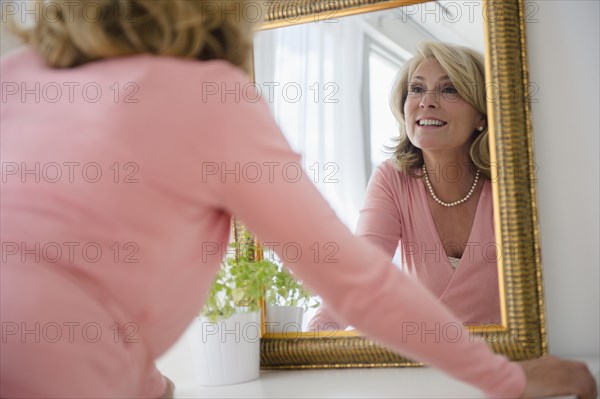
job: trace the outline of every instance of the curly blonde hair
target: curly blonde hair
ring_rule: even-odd
[[[14,13],[9,21],[9,28],[29,45],[36,49],[50,67],[66,68],[105,58],[141,54],[149,54],[210,60],[221,59],[248,70],[252,43],[251,28],[252,22],[243,12],[247,1],[161,0],[79,0],[75,2],[67,0],[55,0],[48,2],[42,0],[28,3],[28,10],[35,10],[35,24],[23,24],[16,20]]]
[[[421,168],[424,162],[422,151],[411,143],[408,137],[405,124],[404,107],[408,93],[408,83],[420,63],[426,59],[436,59],[447,73],[461,97],[470,104],[487,119],[484,57],[481,53],[469,48],[448,43],[424,41],[418,44],[416,55],[404,64],[395,81],[391,92],[390,105],[393,113],[399,123],[400,134],[398,140],[398,144],[393,148],[393,160],[397,169],[417,178],[415,171]],[[488,129],[486,125],[482,132],[477,130],[473,132],[473,141],[470,148],[470,157],[474,164],[489,178],[490,174],[490,158]]]

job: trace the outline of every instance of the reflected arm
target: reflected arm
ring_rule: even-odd
[[[393,192],[392,186],[387,180],[381,166],[376,169],[370,180],[367,190],[365,203],[360,213],[356,231],[356,235],[380,247],[388,256],[391,261],[401,238],[401,219],[400,212],[394,200],[396,193]]]

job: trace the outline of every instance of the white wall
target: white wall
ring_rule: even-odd
[[[543,263],[543,272],[547,310],[550,353],[563,356],[599,355],[600,320],[599,187],[600,110],[599,57],[600,2],[594,1],[527,1],[530,16],[527,25],[527,40],[531,81],[539,85],[538,103],[533,104],[533,121],[536,160],[539,167],[538,180],[538,191]]]

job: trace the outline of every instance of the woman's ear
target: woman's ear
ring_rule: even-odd
[[[476,127],[478,131],[482,131],[486,129],[487,127],[487,118],[485,115],[481,115]]]

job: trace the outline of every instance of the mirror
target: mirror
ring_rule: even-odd
[[[360,209],[364,206],[367,183],[377,167],[392,156],[391,150],[398,135],[398,123],[390,110],[389,99],[396,74],[407,59],[412,57],[418,43],[425,40],[450,41],[483,53],[483,17],[480,9],[469,18],[458,18],[437,3],[428,3],[426,8],[420,5],[388,9],[327,20],[319,23],[303,24],[258,32],[254,44],[255,82],[292,147],[303,156],[304,168],[329,203],[351,231],[355,230]],[[486,216],[478,215],[476,228],[486,226],[488,253],[478,247],[484,236],[471,237],[468,249],[454,240],[447,244],[447,249],[465,253],[459,275],[457,262],[448,266],[442,247],[418,245],[403,228],[403,251],[396,250],[395,262],[399,268],[423,280],[421,268],[414,263],[428,263],[441,270],[435,277],[444,281],[428,281],[433,293],[453,302],[453,287],[464,280],[465,267],[489,268],[485,281],[478,281],[481,293],[471,292],[460,306],[481,309],[467,312],[454,307],[454,311],[467,322],[481,324],[500,323],[500,315],[495,244],[491,206],[487,206]],[[420,16],[425,12],[443,13],[455,22],[431,23]],[[341,325],[322,311],[318,318],[322,327]],[[309,309],[305,315],[302,331],[307,331],[315,309]],[[421,230],[425,236],[434,236],[438,233],[427,224]],[[484,200],[491,204],[491,186],[487,185]],[[402,251],[411,259],[410,266],[402,257]],[[494,261],[485,263],[484,255]],[[481,198],[476,195],[475,204]]]
[[[531,141],[528,112],[526,64],[521,42],[513,39],[523,34],[523,21],[518,2],[484,3],[442,1],[416,5],[401,1],[313,2],[274,3],[270,5],[266,30],[258,33],[255,43],[255,81],[293,148],[302,154],[305,168],[342,220],[354,231],[368,179],[376,166],[391,155],[384,148],[395,143],[389,139],[397,135],[397,123],[389,110],[388,99],[392,79],[404,61],[409,58],[417,42],[440,39],[484,51],[486,56],[487,103],[492,163],[493,218],[496,226],[497,274],[499,289],[493,294],[498,300],[498,323],[475,326],[471,331],[483,335],[498,350],[514,358],[530,358],[545,352],[546,345],[543,324],[543,306],[537,231]],[[332,367],[412,365],[410,361],[382,349],[351,331],[322,331],[318,333],[267,334],[262,340],[262,367]],[[401,256],[396,256],[396,263],[402,268]]]

